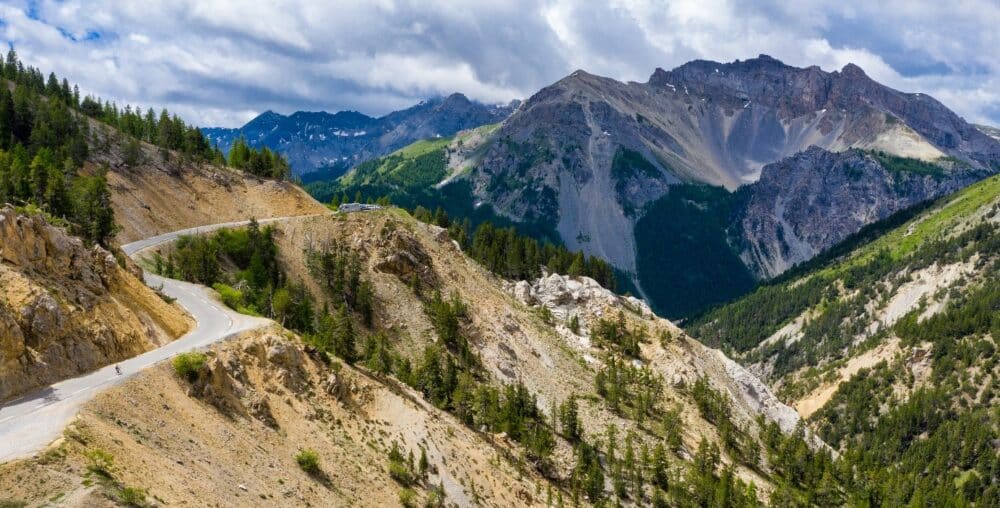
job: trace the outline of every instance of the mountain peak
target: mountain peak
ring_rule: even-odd
[[[576,69],[571,73],[564,78],[563,77],[563,81],[570,80],[587,80],[597,78],[601,78],[601,76],[596,75],[587,71],[583,69]]]
[[[650,77],[648,81],[651,84],[661,84],[665,83],[669,72],[661,67],[656,67],[654,71]]]
[[[577,69],[564,77],[554,84],[563,88],[576,89],[580,89],[603,88],[609,85],[613,85],[616,81],[610,78],[594,74],[582,69]]]
[[[272,126],[279,123],[288,117],[270,110],[267,110],[249,121],[243,128],[251,127],[264,128],[264,126]]]
[[[843,76],[851,78],[866,78],[868,77],[862,68],[857,65],[853,63],[848,63],[842,68],[841,73]]]
[[[446,97],[443,102],[446,103],[451,103],[466,104],[472,102],[467,96],[460,92],[456,92]]]
[[[776,64],[784,66],[785,64],[781,61],[769,55],[765,54],[759,54],[758,57],[746,60],[745,64],[746,63],[774,64]]]

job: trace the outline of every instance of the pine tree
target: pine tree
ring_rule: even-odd
[[[364,355],[366,367],[379,375],[386,375],[392,372],[392,358],[387,338],[384,333],[380,333],[368,337],[365,342],[365,351]]]
[[[5,85],[0,88],[0,149],[5,150],[9,149],[12,143],[14,120],[14,104],[12,95]]]
[[[18,86],[13,93],[13,107],[14,113],[13,117],[12,132],[14,139],[22,143],[28,143],[34,122],[34,113],[32,107],[32,101],[27,87]]]
[[[84,237],[90,241],[104,245],[116,229],[111,201],[111,195],[103,172],[93,176],[79,176],[74,180],[72,194],[74,201],[73,208],[75,216],[75,222],[80,225]]]
[[[51,214],[60,217],[66,217],[71,211],[71,204],[70,204],[63,171],[54,166],[49,166],[45,188],[45,195],[44,200],[48,207]]]
[[[576,394],[572,394],[560,407],[559,416],[560,423],[564,437],[571,443],[578,443],[582,438],[582,426],[578,414],[578,407]]]
[[[31,184],[31,198],[35,203],[40,205],[44,203],[45,197],[46,187],[49,177],[49,169],[52,165],[51,158],[51,152],[47,149],[41,149],[33,159],[30,166]]]
[[[46,85],[45,94],[51,98],[59,98],[61,90],[59,82],[54,72],[50,72]]]
[[[7,53],[4,68],[4,76],[10,80],[14,80],[17,76],[19,65],[18,57],[12,46]]]
[[[651,479],[656,486],[665,491],[669,489],[668,468],[666,450],[662,443],[657,443],[653,451]]]
[[[173,148],[172,143],[172,137],[173,123],[171,118],[166,109],[162,109],[158,121],[158,129],[156,141],[157,145],[164,148]]]
[[[345,306],[340,306],[336,312],[333,342],[333,353],[349,364],[353,363],[356,359],[357,354],[355,348],[356,337],[352,321]]]
[[[594,459],[587,466],[584,489],[590,501],[595,502],[599,500],[602,496],[604,488],[604,483],[605,479],[599,460]]]
[[[13,201],[14,195],[14,188],[11,176],[10,159],[10,154],[1,150],[0,151],[0,204]]]
[[[429,465],[428,459],[425,448],[420,447],[420,456],[418,466],[418,470],[421,478],[426,479],[428,473]]]
[[[585,263],[584,256],[582,252],[577,252],[567,270],[567,274],[570,276],[575,277],[583,275],[585,270]]]

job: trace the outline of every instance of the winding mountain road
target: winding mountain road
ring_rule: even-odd
[[[0,408],[0,463],[29,455],[45,447],[59,436],[84,403],[101,390],[117,384],[151,366],[185,351],[202,348],[244,331],[266,326],[273,321],[239,314],[216,299],[211,291],[204,286],[161,277],[146,273],[145,282],[152,287],[162,287],[162,292],[175,299],[196,321],[195,327],[182,337],[163,346],[118,363],[123,373],[116,375],[114,364],[81,376],[61,381],[8,402]],[[186,229],[156,236],[122,246],[122,250],[132,258],[144,250],[172,241],[183,235],[200,234],[223,228],[244,226],[250,221],[238,221]],[[257,221],[264,224],[287,220],[294,217],[281,217]]]

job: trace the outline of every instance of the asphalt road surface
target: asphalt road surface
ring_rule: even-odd
[[[171,297],[195,319],[196,323],[193,329],[180,338],[163,346],[119,363],[122,373],[117,375],[114,364],[75,378],[61,381],[5,403],[0,409],[0,463],[33,454],[58,438],[82,405],[100,391],[114,385],[159,362],[170,358],[179,353],[202,348],[244,331],[268,325],[270,320],[242,315],[228,308],[214,297],[212,292],[203,286],[146,274],[145,279],[148,285],[155,288],[162,287],[162,292]],[[180,236],[208,232],[222,228],[243,226],[250,221],[240,221],[187,229],[161,235],[131,243],[121,247],[126,254],[133,257],[144,250],[176,239]],[[288,218],[276,218],[259,220],[262,225]]]

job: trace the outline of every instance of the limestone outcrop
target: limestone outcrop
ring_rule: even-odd
[[[130,265],[120,266],[114,255],[100,246],[88,246],[62,229],[51,225],[42,216],[22,214],[11,206],[0,209],[0,401],[8,399],[33,388],[92,370],[146,351],[180,336],[189,328],[188,320],[180,309],[168,303],[141,282]]]

